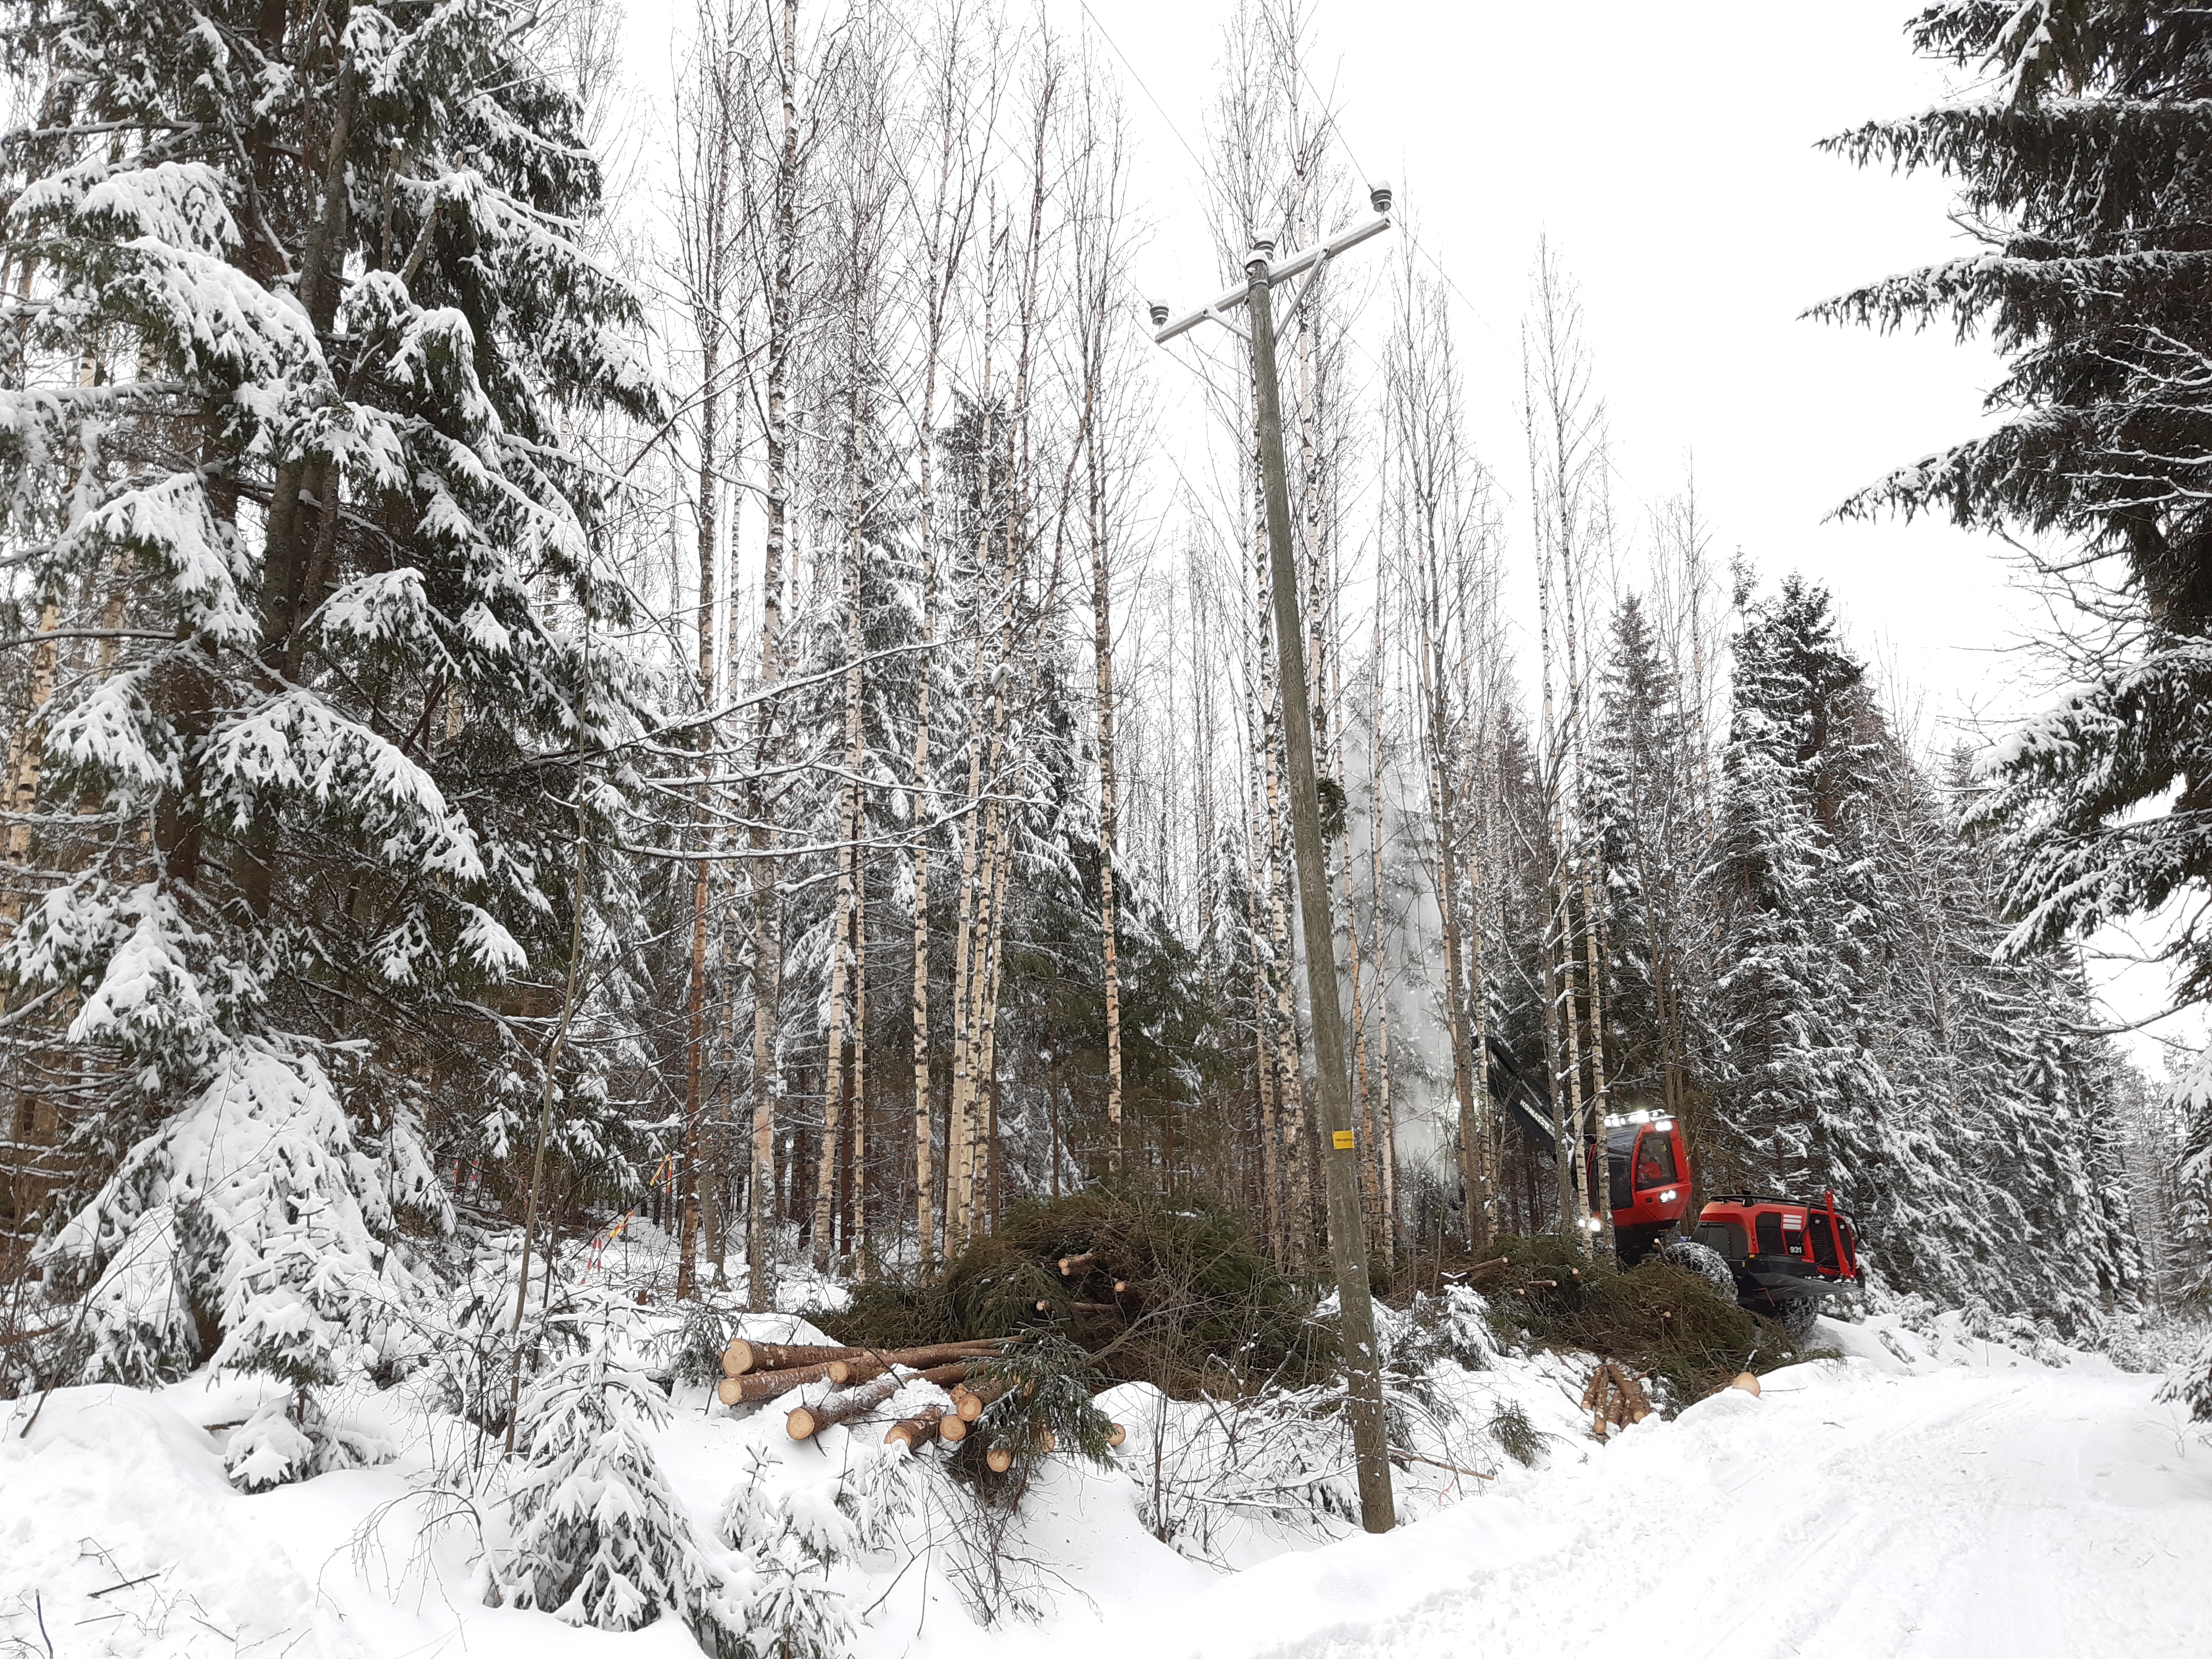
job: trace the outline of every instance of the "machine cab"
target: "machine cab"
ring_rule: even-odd
[[[1681,1219],[1687,1205],[1690,1183],[1686,1152],[1675,1121],[1664,1115],[1640,1111],[1606,1119],[1605,1159],[1617,1250],[1624,1264],[1632,1266]]]

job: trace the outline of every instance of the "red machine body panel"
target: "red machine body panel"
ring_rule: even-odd
[[[1664,1115],[1639,1113],[1607,1121],[1603,1145],[1605,1167],[1617,1249],[1627,1266],[1639,1260],[1682,1219],[1689,1200],[1691,1172],[1686,1146],[1675,1121]],[[1596,1203],[1596,1158],[1591,1161],[1592,1203]]]
[[[1741,1300],[1756,1310],[1782,1302],[1834,1293],[1856,1287],[1859,1279],[1856,1234],[1850,1219],[1837,1211],[1832,1191],[1814,1203],[1763,1194],[1715,1197],[1701,1211],[1693,1237],[1723,1257],[1738,1283]]]
[[[1687,1166],[1676,1127],[1669,1119],[1609,1129],[1607,1139],[1607,1165],[1620,1157],[1629,1178],[1624,1187],[1618,1172],[1608,1169],[1615,1227],[1674,1224],[1681,1218],[1688,1202]]]

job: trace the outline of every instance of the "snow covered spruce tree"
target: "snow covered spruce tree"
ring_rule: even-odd
[[[35,118],[6,138],[9,386],[0,396],[7,648],[42,653],[48,690],[12,738],[0,986],[9,999],[8,1105],[36,1167],[15,1170],[14,1230],[36,1231],[48,1293],[91,1298],[79,1374],[141,1381],[208,1361],[273,1372],[306,1391],[352,1362],[374,1307],[406,1279],[392,1251],[398,1209],[441,1218],[447,1201],[425,1153],[426,1115],[497,1146],[532,1080],[556,997],[517,980],[566,966],[579,745],[617,736],[631,708],[617,678],[585,653],[577,619],[598,522],[591,471],[564,439],[573,419],[649,416],[654,393],[625,343],[639,317],[629,291],[580,252],[570,234],[600,190],[570,101],[533,68],[538,15],[499,0],[262,0],[180,8],[155,0],[8,0],[0,39]]]
[[[1794,578],[1753,608],[1736,646],[1735,696],[1711,890],[1723,920],[1714,1166],[1705,1178],[1838,1194],[1861,1221],[1871,1268],[1887,1289],[1921,1293],[1992,1324],[2039,1318],[2074,1336],[2135,1310],[2141,1253],[2117,1168],[2121,1061],[2094,1036],[2080,975],[2069,953],[2046,947],[1996,960],[2005,928],[1990,851],[1966,836],[1956,806],[1882,718],[1860,665],[1844,647],[1826,592]]]
[[[2198,161],[2212,126],[2201,89],[2212,69],[2212,18],[2179,0],[2023,5],[2012,0],[1954,0],[1927,9],[1909,29],[1914,48],[1969,72],[1973,97],[1838,135],[1829,147],[1861,164],[1942,170],[1960,182],[1964,222],[1984,245],[1978,253],[1881,281],[1826,303],[1819,314],[1886,329],[1947,320],[1962,331],[1984,327],[2012,368],[1990,399],[2002,417],[1989,433],[1894,472],[1845,504],[1847,513],[1943,511],[1965,526],[2027,532],[2062,550],[2053,580],[2081,604],[2071,635],[2053,642],[2073,690],[1996,749],[1978,823],[1995,835],[2012,953],[2032,951],[2212,884],[2212,727],[2203,713],[2212,685],[2212,515],[2203,481],[2212,464],[2212,386],[2201,373],[2212,330],[2201,295],[2208,259],[2200,229],[2212,207],[2212,180]],[[2200,911],[2182,910],[2172,947],[2185,1000],[2212,991],[2212,945]]]
[[[774,1651],[773,1641],[747,1645],[725,1571],[689,1519],[646,1438],[645,1430],[665,1419],[666,1407],[646,1379],[595,1352],[568,1359],[535,1379],[517,1406],[519,1472],[511,1492],[514,1542],[509,1555],[494,1561],[495,1595],[510,1605],[546,1611],[571,1625],[613,1631],[638,1630],[672,1611],[687,1625],[708,1653],[733,1659]]]
[[[1826,592],[1790,577],[1775,597],[1755,605],[1736,642],[1733,723],[1726,746],[1714,872],[1728,933],[1718,988],[1729,1051],[1724,1094],[1729,1103],[1727,1124],[1717,1137],[1717,1162],[1731,1178],[1849,1189],[1875,1162],[1887,1084],[1855,1042],[1851,1016],[1854,973],[1864,968],[1862,909],[1844,893],[1846,817],[1856,810],[1856,692],[1863,672],[1840,641]]]
[[[2168,1093],[2179,1110],[2182,1127],[2179,1166],[2177,1219],[2185,1255],[2202,1263],[2187,1292],[2201,1309],[2212,1297],[2212,1050],[2179,1068]],[[2198,1420],[2212,1420],[2212,1343],[2207,1343],[2172,1379],[2173,1395],[2188,1405]]]

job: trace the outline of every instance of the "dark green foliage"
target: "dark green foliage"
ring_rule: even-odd
[[[2212,465],[2212,387],[2200,370],[2212,343],[2211,172],[2204,163],[2212,131],[2212,14],[2182,0],[2090,0],[2027,10],[1985,0],[1954,0],[1929,7],[1909,28],[1916,49],[1963,70],[1967,97],[1904,118],[1873,122],[1827,142],[1855,163],[1940,171],[1958,180],[1964,211],[1953,218],[1984,245],[1976,254],[1880,281],[1819,307],[1817,314],[1889,331],[1948,322],[1961,336],[1984,330],[2009,371],[1987,399],[2001,417],[1989,432],[1896,471],[1844,505],[1844,513],[1943,511],[1961,524],[2050,540],[2053,594],[2074,610],[2080,636],[2061,642],[2057,678],[2075,689],[2002,748],[1983,820],[2002,831],[2009,901],[2021,920],[2014,944],[2045,947],[2122,916],[2150,913],[2212,881],[2204,637],[2212,628],[2212,514],[2203,481]],[[2212,986],[2212,946],[2196,906],[2174,907],[2168,952],[2183,971],[2179,1000],[2199,1000]]]
[[[1523,1408],[1516,1402],[1508,1401],[1499,1406],[1486,1426],[1491,1438],[1505,1455],[1525,1468],[1533,1466],[1543,1449],[1544,1435],[1534,1426]]]
[[[1102,1468],[1109,1462],[1112,1421],[1091,1402],[1106,1381],[1087,1352],[1062,1336],[1048,1332],[971,1371],[968,1385],[983,1392],[1004,1389],[986,1408],[950,1462],[953,1471],[974,1483],[981,1495],[1017,1502],[1035,1468],[1048,1455],[1077,1456]],[[1013,1455],[1012,1467],[1002,1473],[990,1471],[986,1459],[990,1449],[1001,1448]]]
[[[1764,1372],[1814,1356],[1795,1346],[1779,1324],[1758,1319],[1718,1293],[1705,1279],[1655,1257],[1625,1273],[1610,1258],[1583,1259],[1572,1243],[1556,1235],[1502,1238],[1483,1258],[1505,1260],[1512,1265],[1483,1280],[1493,1328],[1503,1342],[1596,1355],[1656,1376],[1668,1399],[1679,1403],[1697,1400],[1742,1371]]]
[[[939,1272],[924,1278],[875,1281],[857,1287],[848,1311],[824,1324],[842,1340],[896,1347],[977,1337],[1051,1333],[1086,1349],[1102,1379],[1151,1382],[1175,1397],[1243,1394],[1268,1382],[1297,1385],[1326,1373],[1333,1361],[1334,1337],[1314,1319],[1311,1291],[1278,1271],[1250,1237],[1243,1218],[1212,1201],[1100,1188],[1056,1200],[1013,1206],[996,1236],[975,1240]],[[1060,1259],[1096,1252],[1096,1265],[1070,1279],[1060,1275]]]
[[[738,1330],[738,1315],[707,1297],[686,1304],[683,1323],[665,1340],[665,1355],[674,1382],[684,1386],[711,1386],[722,1376],[721,1355]]]
[[[1489,1370],[1495,1352],[1480,1316],[1480,1297],[1463,1289],[1456,1288],[1441,1296],[1416,1292],[1405,1310],[1402,1334],[1388,1346],[1388,1367],[1410,1377],[1425,1372],[1431,1364],[1447,1360],[1468,1370]]]

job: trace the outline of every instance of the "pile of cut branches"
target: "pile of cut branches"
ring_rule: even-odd
[[[1620,1363],[1627,1373],[1656,1379],[1668,1410],[1694,1401],[1745,1370],[1759,1373],[1814,1356],[1797,1348],[1781,1326],[1747,1313],[1701,1277],[1654,1256],[1626,1272],[1604,1251],[1586,1258],[1568,1238],[1547,1235],[1500,1237],[1474,1265],[1469,1279],[1487,1299],[1492,1327],[1503,1343],[1591,1355]]]
[[[1098,1188],[1049,1202],[1018,1205],[994,1237],[976,1240],[934,1272],[858,1285],[848,1309],[824,1322],[842,1342],[913,1347],[965,1338],[1054,1333],[1085,1350],[1104,1382],[1148,1381],[1176,1398],[1243,1394],[1273,1383],[1297,1385],[1328,1375],[1334,1361],[1334,1334],[1314,1319],[1314,1290],[1278,1270],[1236,1215],[1203,1199],[1170,1199],[1139,1191]]]

